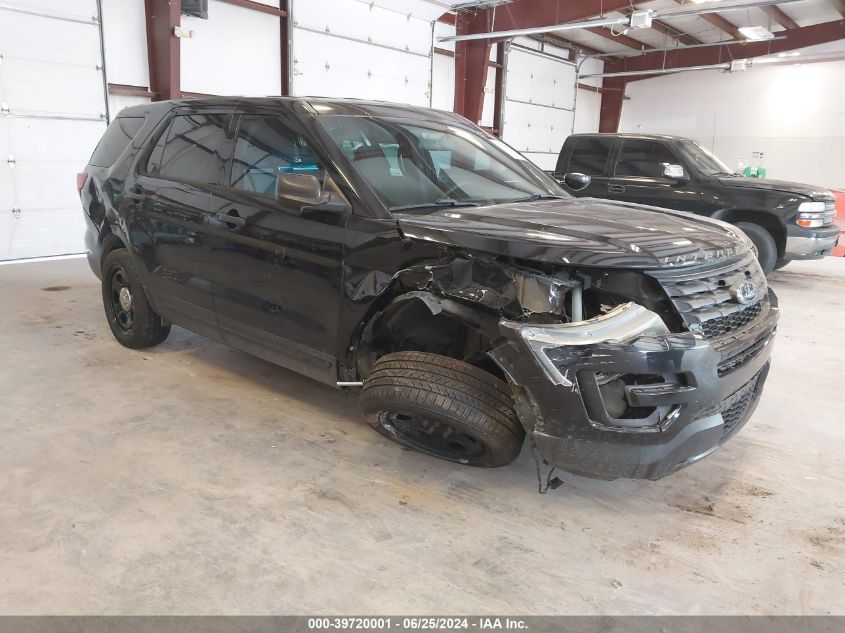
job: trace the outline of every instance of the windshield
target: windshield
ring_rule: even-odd
[[[685,155],[700,172],[708,176],[723,175],[733,175],[733,171],[712,153],[697,142],[691,141],[680,144]]]
[[[389,210],[450,206],[493,204],[549,197],[569,197],[553,179],[497,138],[473,128],[427,121],[336,115],[324,115],[317,118],[329,135],[345,154],[354,170],[368,183]]]

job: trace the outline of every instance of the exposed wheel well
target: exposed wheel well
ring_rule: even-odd
[[[748,222],[756,224],[763,227],[772,235],[778,250],[778,257],[783,257],[785,253],[786,239],[786,232],[782,222],[776,217],[772,215],[761,211],[739,210],[729,210],[713,216],[715,218],[733,224],[740,222]]]
[[[463,361],[486,371],[503,380],[507,380],[501,370],[487,355],[498,335],[496,317],[451,300],[438,298],[428,293],[410,293],[397,297],[382,311],[374,316],[364,329],[356,351],[356,365],[359,377],[368,375],[375,361],[382,356],[395,352],[408,351],[428,352]]]

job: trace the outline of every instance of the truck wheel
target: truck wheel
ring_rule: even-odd
[[[159,344],[166,339],[170,331],[170,325],[164,325],[159,315],[155,313],[147,298],[143,285],[129,254],[125,249],[117,249],[109,253],[103,261],[102,292],[104,308],[111,331],[118,342],[128,348],[139,349]]]
[[[774,239],[767,229],[757,224],[746,222],[740,222],[735,225],[744,231],[751,240],[757,249],[758,253],[758,260],[765,275],[767,275],[774,270],[777,262],[777,247]]]
[[[509,464],[519,455],[525,433],[515,414],[508,386],[487,372],[466,363],[440,355],[421,352],[396,352],[378,359],[364,382],[360,402],[361,409],[369,424],[381,434],[403,445],[446,460],[479,467],[497,467]]]

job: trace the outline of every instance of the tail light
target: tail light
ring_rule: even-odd
[[[81,172],[76,174],[76,184],[78,192],[81,196],[81,192],[88,178],[88,174],[84,172]]]

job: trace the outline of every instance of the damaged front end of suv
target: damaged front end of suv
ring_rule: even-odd
[[[363,237],[347,249],[344,259],[345,318],[355,325],[338,371],[341,385],[362,384],[361,409],[375,430],[407,446],[457,462],[487,467],[512,462],[526,437],[544,463],[596,478],[660,478],[713,452],[748,420],[757,403],[767,375],[778,311],[749,239],[733,226],[706,218],[640,205],[568,196],[552,179],[499,140],[452,114],[379,108],[351,112],[332,105],[317,116],[328,143],[335,143],[340,171],[360,196],[372,194],[367,206],[383,233]],[[399,242],[390,239],[389,221],[398,232]]]
[[[574,473],[600,478],[660,478],[713,452],[742,427],[754,411],[765,382],[778,315],[777,303],[751,250],[689,267],[637,270],[548,264],[487,255],[453,254],[435,263],[404,269],[394,276],[385,292],[394,298],[369,323],[357,350],[359,367],[366,375],[375,358],[402,348],[432,350],[502,375],[512,391],[514,409],[539,457],[546,463]]]

